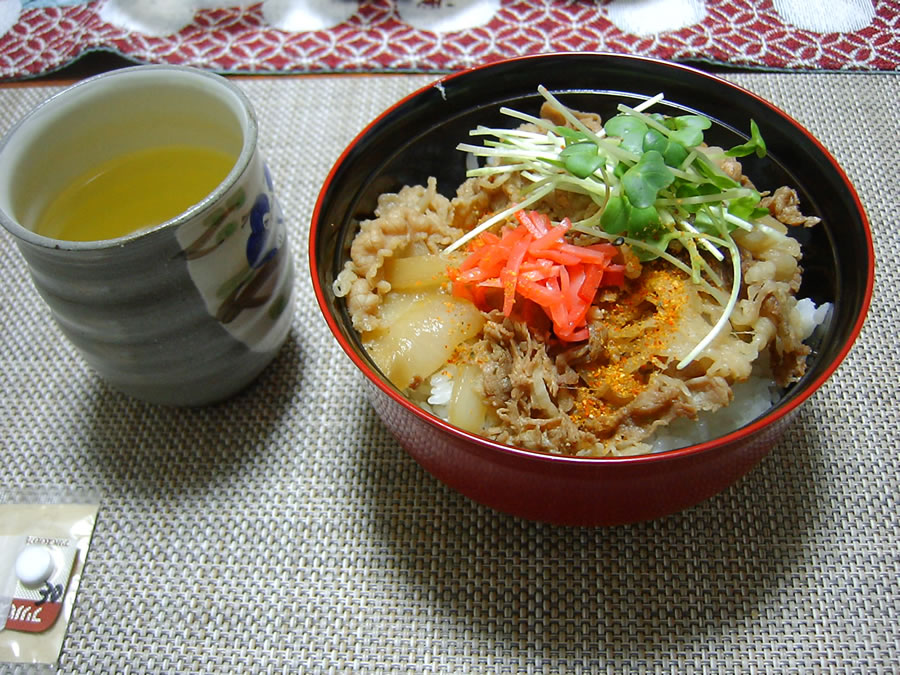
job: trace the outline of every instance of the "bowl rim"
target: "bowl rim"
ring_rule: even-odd
[[[309,263],[315,295],[324,319],[343,350],[371,384],[416,417],[458,440],[514,457],[556,465],[612,465],[627,466],[659,463],[692,457],[748,439],[775,423],[788,418],[803,403],[810,398],[837,369],[853,347],[866,319],[873,295],[875,271],[874,245],[869,220],[856,190],[834,156],[817,138],[795,119],[761,96],[714,74],[687,65],[654,58],[596,51],[552,52],[524,55],[478,65],[442,76],[404,96],[375,117],[358,133],[337,158],[323,183],[312,213],[309,240]],[[805,137],[822,154],[846,188],[863,227],[867,254],[866,286],[862,303],[853,326],[840,350],[819,375],[805,384],[804,388],[788,401],[771,409],[755,420],[729,433],[709,440],[670,450],[631,456],[595,457],[560,455],[526,449],[498,442],[456,427],[411,402],[383,377],[357,352],[343,335],[321,287],[315,253],[315,240],[320,227],[321,213],[329,187],[345,161],[359,143],[395,111],[435,88],[480,72],[516,64],[525,65],[534,60],[563,59],[575,56],[643,62],[655,67],[680,71],[734,90],[736,95],[753,99]],[[580,92],[591,88],[578,87]]]

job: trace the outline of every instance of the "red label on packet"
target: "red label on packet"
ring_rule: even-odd
[[[5,624],[5,629],[34,633],[44,632],[53,626],[61,613],[63,600],[77,552],[76,543],[69,539],[28,536],[16,562],[17,581],[12,596],[9,614]]]
[[[9,616],[5,625],[6,629],[37,633],[45,631],[54,625],[62,609],[62,602],[46,602],[39,605],[39,601],[13,599]]]

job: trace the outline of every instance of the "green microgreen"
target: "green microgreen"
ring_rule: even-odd
[[[618,137],[622,139],[621,146],[637,154],[642,153],[645,149],[644,138],[649,130],[646,124],[639,118],[627,115],[617,115],[607,121],[603,128],[607,136]]]
[[[631,217],[632,207],[626,196],[616,196],[609,199],[606,206],[601,215],[600,223],[604,231],[610,234],[616,235],[626,231]]]
[[[606,158],[600,155],[598,146],[592,142],[585,140],[569,144],[559,153],[559,157],[563,162],[565,169],[579,178],[588,178],[605,163]]]
[[[694,147],[703,143],[703,131],[711,127],[711,122],[708,118],[695,115],[687,115],[671,118],[671,125],[669,125],[673,130],[668,139],[673,143],[677,143],[685,147]]]
[[[750,124],[751,137],[749,141],[743,144],[738,145],[725,152],[726,155],[732,157],[740,157],[747,156],[754,153],[760,158],[765,157],[767,150],[765,142],[755,121],[751,119]]]
[[[622,185],[625,193],[634,206],[640,209],[652,207],[660,191],[673,183],[675,177],[667,167],[661,154],[654,149],[643,154],[638,162],[625,171],[622,177]]]

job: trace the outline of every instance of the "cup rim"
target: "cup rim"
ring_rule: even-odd
[[[140,77],[144,73],[168,71],[184,78],[202,78],[224,89],[233,97],[246,115],[246,128],[242,129],[242,142],[241,149],[230,171],[214,189],[202,199],[177,215],[157,225],[132,232],[115,238],[85,241],[58,239],[39,234],[23,226],[0,206],[0,224],[17,239],[42,248],[58,250],[102,250],[119,246],[157,232],[179,226],[191,220],[220,200],[247,169],[256,150],[258,135],[258,120],[254,109],[248,97],[236,84],[219,74],[189,66],[170,64],[142,64],[121,68],[85,78],[53,94],[31,109],[5,132],[0,140],[0,155],[17,132],[49,108],[78,92],[110,79]]]

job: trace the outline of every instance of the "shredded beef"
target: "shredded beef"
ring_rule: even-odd
[[[795,190],[786,186],[781,186],[773,194],[765,196],[760,202],[760,207],[768,209],[773,216],[781,222],[787,225],[810,227],[820,222],[820,218],[816,217],[805,216],[799,209],[799,198]]]

